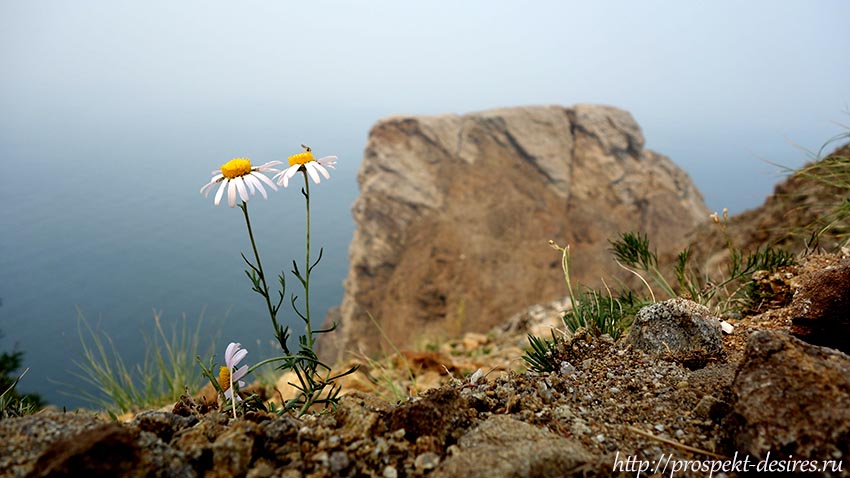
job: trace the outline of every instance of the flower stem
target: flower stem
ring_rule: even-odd
[[[269,291],[255,241],[247,209],[247,202],[243,201],[239,206],[243,211],[249,236],[256,262],[256,270],[263,287],[263,295],[265,299],[270,317],[277,331],[276,311],[271,302]]]
[[[308,175],[306,169],[302,167],[301,171],[303,175],[305,182],[306,216],[306,258],[304,282],[305,296],[306,337],[307,335],[308,346],[311,351],[314,349],[314,338],[312,333],[310,309],[310,276],[311,272],[310,253],[310,197]]]
[[[230,370],[229,377],[229,385],[231,392],[231,400],[234,420],[237,418],[236,407],[237,392],[234,388],[233,377],[234,370]]]

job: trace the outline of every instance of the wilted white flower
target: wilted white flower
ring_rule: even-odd
[[[225,398],[237,401],[241,400],[238,394],[233,395],[233,388],[230,384],[234,384],[238,387],[243,387],[247,384],[240,380],[247,374],[248,366],[245,365],[238,369],[235,368],[241,360],[248,354],[247,350],[241,348],[241,343],[231,343],[226,347],[225,358],[225,366],[220,367],[218,382],[224,392]]]

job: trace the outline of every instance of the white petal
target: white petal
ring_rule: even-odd
[[[204,195],[204,197],[208,197],[209,192],[216,183],[213,181],[205,185],[200,189],[200,193]]]
[[[229,181],[227,180],[221,182],[221,184],[218,189],[215,198],[214,203],[217,207],[220,203],[221,199],[223,195],[224,190],[226,186]]]
[[[331,167],[329,168],[335,169],[335,165],[337,160],[337,156],[326,156],[315,161],[321,164],[326,167]]]
[[[255,168],[257,171],[266,172],[273,171],[277,171],[279,170],[272,168],[275,166],[279,166],[277,165],[285,164],[281,161],[275,160],[274,161],[270,161],[266,163]]]
[[[243,201],[247,202],[249,198],[247,189],[242,177],[238,177],[234,179],[234,183],[235,183],[240,197]]]
[[[248,353],[249,352],[245,349],[239,349],[233,354],[232,359],[232,361],[228,364],[229,366],[234,367],[239,364],[239,363]]]
[[[296,174],[299,169],[301,165],[297,164],[292,166],[283,172],[281,178],[278,182],[278,184],[282,184],[286,188],[290,179]]]
[[[231,379],[235,382],[239,381],[240,380],[247,374],[248,367],[249,366],[245,365],[235,370],[234,369]]]
[[[231,208],[235,207],[236,203],[236,194],[237,188],[236,184],[234,180],[229,181],[230,186],[228,188],[228,203]]]
[[[290,179],[296,175],[299,171],[302,166],[301,164],[297,164],[288,168],[285,172],[285,178]]]
[[[236,351],[241,347],[240,343],[231,342],[227,347],[225,353],[225,362],[228,367],[232,368],[234,364],[233,360],[233,356]]]
[[[244,177],[245,183],[249,185],[252,195],[255,189],[260,192],[264,199],[267,199],[267,195],[263,186],[256,177],[254,172],[245,176]]]
[[[209,192],[214,184],[215,184],[223,178],[223,175],[220,174],[215,176],[210,180],[210,182],[203,186],[200,191],[205,197],[207,197]]]
[[[271,190],[277,191],[277,187],[273,181],[263,174],[256,173],[252,173],[252,176],[258,178],[267,185],[273,189]]]
[[[319,175],[317,171],[315,162],[309,162],[305,164],[305,168],[307,171],[309,176],[313,179],[314,183],[318,184],[320,183],[320,179]]]
[[[322,174],[325,178],[326,179],[330,179],[330,174],[324,166],[318,163],[315,163],[314,166],[316,170]]]
[[[246,175],[241,177],[241,178],[244,182],[248,192],[251,196],[255,194],[255,188],[254,183],[248,180],[251,178],[250,173]]]

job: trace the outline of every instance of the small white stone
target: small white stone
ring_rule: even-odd
[[[398,473],[396,469],[396,468],[391,465],[387,465],[383,470],[382,474],[383,478],[396,478],[398,477]]]

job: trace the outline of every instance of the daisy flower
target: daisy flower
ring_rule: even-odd
[[[248,354],[247,350],[241,348],[241,343],[231,343],[226,347],[225,358],[225,366],[220,367],[218,382],[226,398],[238,401],[242,400],[237,394],[233,395],[233,387],[230,386],[234,384],[238,387],[243,387],[247,384],[240,380],[247,374],[248,366],[244,365],[238,369],[235,368],[241,360]]]
[[[268,177],[260,173],[271,172],[279,172],[273,167],[284,163],[280,161],[272,161],[256,167],[252,166],[248,158],[235,158],[221,166],[221,168],[212,172],[213,176],[209,183],[203,186],[200,191],[206,198],[215,184],[221,183],[216,193],[214,203],[217,207],[223,196],[225,189],[228,189],[228,203],[231,208],[235,206],[237,195],[245,202],[258,190],[264,198],[268,198],[263,183],[276,191],[276,186]]]
[[[289,181],[296,173],[302,169],[306,171],[316,184],[320,184],[320,173],[326,179],[330,179],[330,175],[326,168],[335,169],[337,156],[327,156],[319,159],[315,159],[310,148],[303,145],[304,151],[289,157],[288,160],[290,167],[279,173],[272,178],[279,185],[287,187]]]

